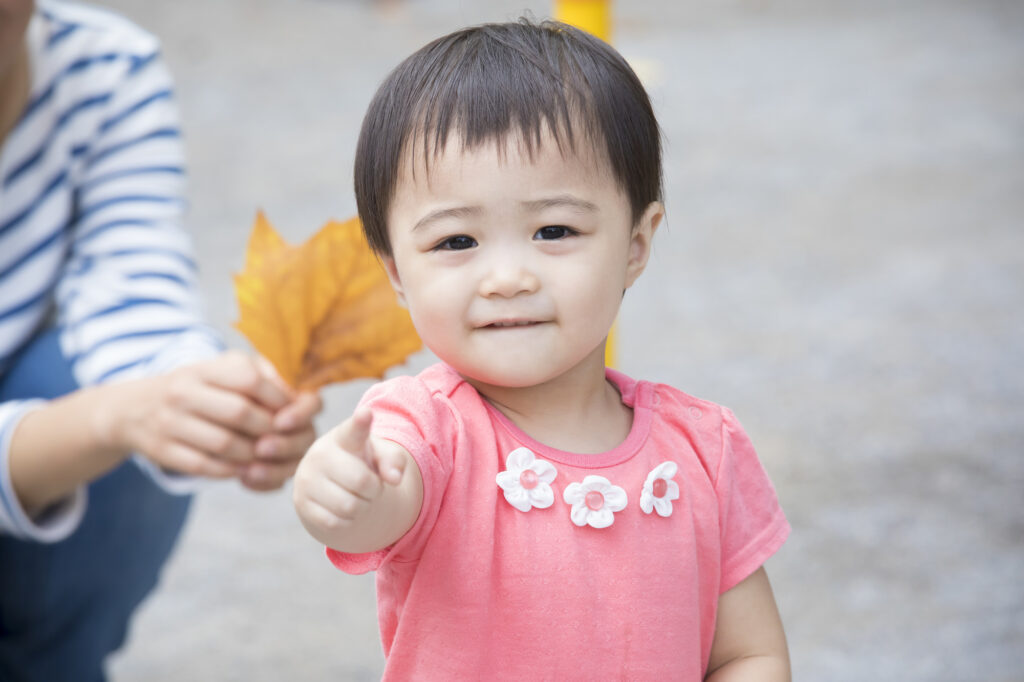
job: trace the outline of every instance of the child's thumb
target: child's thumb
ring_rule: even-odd
[[[372,421],[372,413],[364,408],[360,408],[347,420],[338,427],[335,432],[336,441],[339,447],[353,455],[364,459],[368,459],[368,444]]]
[[[378,473],[385,482],[392,485],[398,485],[402,480],[407,460],[402,451],[396,447],[383,447],[377,449],[374,453],[375,462]]]

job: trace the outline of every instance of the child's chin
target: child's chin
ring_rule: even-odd
[[[525,388],[544,383],[545,378],[532,376],[532,373],[515,368],[508,368],[500,369],[490,368],[483,370],[478,368],[461,366],[455,363],[449,363],[461,376],[471,383],[498,388]]]

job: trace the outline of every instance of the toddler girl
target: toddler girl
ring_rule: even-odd
[[[525,22],[469,28],[441,38],[407,58],[382,84],[365,117],[357,152],[355,180],[360,219],[424,342],[442,361],[416,376],[387,380],[368,391],[354,415],[318,441],[304,458],[295,479],[295,505],[303,523],[338,568],[353,574],[376,569],[380,626],[386,658],[385,680],[789,679],[787,645],[762,563],[784,543],[789,527],[749,440],[730,411],[666,386],[632,379],[604,366],[605,341],[623,296],[647,264],[653,236],[662,218],[660,132],[645,91],[622,57],[598,39],[562,24]]]

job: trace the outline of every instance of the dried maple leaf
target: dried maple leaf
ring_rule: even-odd
[[[398,304],[382,266],[365,241],[358,218],[343,222],[331,221],[303,245],[288,245],[259,211],[249,241],[244,270],[233,278],[241,316],[235,325],[262,355],[272,362],[284,380],[296,388],[309,389],[362,377],[381,377],[387,369],[399,363],[422,346],[407,312]]]

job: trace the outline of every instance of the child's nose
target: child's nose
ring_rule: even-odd
[[[523,265],[506,262],[495,264],[489,268],[480,282],[480,294],[485,297],[496,296],[510,298],[518,295],[533,293],[539,289],[540,282],[536,275]]]

